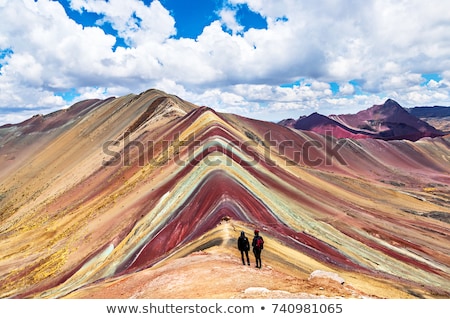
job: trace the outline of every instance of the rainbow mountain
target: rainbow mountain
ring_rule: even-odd
[[[166,93],[153,89],[139,94],[101,100],[88,100],[48,115],[38,115],[22,123],[0,126],[0,298],[239,298],[247,288],[267,284],[270,292],[284,289],[293,296],[300,296],[311,273],[320,270],[339,274],[356,294],[346,294],[341,287],[329,292],[322,282],[320,293],[331,297],[364,296],[379,298],[450,298],[450,136],[427,137],[415,141],[341,138],[215,111],[207,106],[198,106]],[[235,242],[242,230],[250,237],[257,227],[265,239],[262,270],[242,266]]]

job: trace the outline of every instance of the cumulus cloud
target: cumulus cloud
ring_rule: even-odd
[[[346,95],[350,95],[354,93],[355,93],[355,89],[353,85],[349,83],[344,83],[339,86],[339,93],[345,96]]]
[[[70,4],[71,8],[82,12],[83,10],[99,14],[104,17],[98,21],[99,26],[105,23],[110,23],[114,29],[118,31],[119,36],[127,41],[130,46],[138,46],[145,45],[149,43],[158,43],[175,34],[175,20],[170,15],[168,10],[163,7],[159,1],[154,1],[147,7],[142,1],[136,0],[129,0],[127,1],[119,0],[99,1],[87,0],[72,0]]]
[[[226,28],[227,29],[231,30],[233,34],[241,33],[244,30],[243,26],[238,23],[236,19],[236,11],[227,8],[223,8],[219,13],[220,18],[222,23]]]
[[[219,19],[210,23],[196,39],[176,38],[175,20],[163,4],[156,0],[147,5],[141,0],[121,1],[71,0],[71,10],[98,14],[99,18],[94,26],[83,26],[68,17],[60,3],[48,0],[17,0],[13,1],[0,1],[0,14],[2,18],[2,32],[0,36],[0,108],[58,109],[74,102],[60,98],[64,92],[75,90],[76,99],[138,93],[152,87],[159,88],[196,103],[259,118],[273,119],[275,111],[280,118],[292,111],[293,117],[313,110],[329,113],[346,107],[350,110],[367,107],[389,97],[406,106],[428,103],[450,105],[449,83],[450,55],[450,8],[447,2],[438,0],[401,2],[392,0],[335,2],[331,0],[311,1],[281,0],[227,0],[218,12]],[[267,27],[263,29],[250,28],[245,30],[236,19],[238,5],[244,5],[267,20]],[[106,25],[110,26],[125,43],[126,47],[117,46],[117,38],[101,29]],[[426,82],[422,75],[439,74],[440,78]],[[338,83],[339,87],[336,92],[331,91],[330,82]],[[6,114],[0,121],[5,122]]]

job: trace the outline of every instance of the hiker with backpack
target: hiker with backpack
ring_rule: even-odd
[[[259,230],[256,229],[254,232],[254,237],[252,243],[253,251],[255,256],[256,262],[256,268],[261,268],[262,264],[261,257],[261,252],[263,249],[264,241],[262,237],[262,236],[259,235]]]
[[[238,249],[240,250],[241,254],[242,261],[243,265],[245,265],[244,254],[245,254],[248,266],[249,265],[250,265],[249,257],[248,253],[250,249],[250,246],[248,238],[245,235],[244,231],[241,231],[241,234],[239,238],[238,239]]]

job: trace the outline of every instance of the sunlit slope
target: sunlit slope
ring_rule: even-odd
[[[266,249],[263,253],[263,269],[255,269],[252,257],[250,267],[241,265],[239,253],[236,248],[237,238],[242,230],[248,234],[252,233],[254,225],[226,218],[215,227],[186,245],[181,245],[165,258],[150,268],[113,277],[84,286],[64,296],[64,298],[201,298],[313,298],[320,296],[346,298],[374,297],[381,296],[388,298],[414,298],[418,296],[431,297],[420,289],[400,284],[393,285],[388,281],[354,272],[339,271],[346,281],[345,286],[337,282],[308,281],[309,274],[316,269],[327,271],[336,271],[336,268],[330,267],[291,247],[287,246],[279,239],[272,237],[269,233],[264,235]],[[64,293],[59,286],[45,293],[47,297],[56,297]],[[263,287],[270,292],[249,294],[245,292],[253,287]]]
[[[450,178],[449,137],[409,141],[339,140],[309,132],[297,132],[278,125],[215,112],[209,108],[196,106],[156,90],[151,90],[139,95],[113,99],[83,115],[44,147],[22,161],[20,168],[7,173],[1,183],[0,266],[0,296],[52,298],[65,296],[87,285],[141,272],[164,263],[176,263],[176,259],[198,250],[224,245],[229,253],[234,247],[216,227],[226,219],[249,228],[258,227],[276,244],[286,248],[269,251],[273,264],[293,265],[298,276],[304,275],[315,266],[357,275],[358,281],[379,279],[405,291],[421,289],[426,295],[448,296],[450,292],[449,189]],[[308,257],[298,260],[298,254]],[[207,233],[208,241],[201,243]]]

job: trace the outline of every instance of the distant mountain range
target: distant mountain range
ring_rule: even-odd
[[[442,136],[446,134],[445,130],[439,129],[432,125],[424,119],[430,117],[437,119],[445,119],[445,117],[450,116],[450,107],[417,107],[410,109],[404,108],[392,99],[387,99],[384,104],[372,106],[355,114],[331,115],[327,116],[317,113],[313,113],[308,116],[303,116],[296,120],[290,119],[284,120],[278,123],[294,129],[312,131],[321,134],[329,134],[337,138],[349,138],[360,139],[371,138],[387,140],[399,140],[403,139],[408,140],[415,141],[425,137],[433,137]]]
[[[421,106],[407,109],[411,114],[415,116],[428,123],[437,129],[450,134],[450,107],[440,106]]]
[[[450,107],[442,106],[417,106],[419,107],[415,107],[407,109],[407,111],[411,113],[413,115],[419,118],[437,118],[450,117]]]

